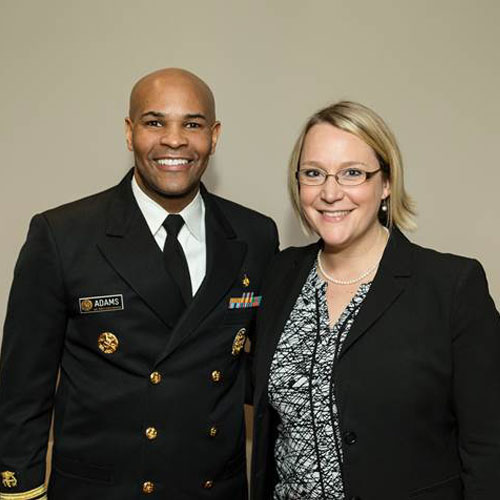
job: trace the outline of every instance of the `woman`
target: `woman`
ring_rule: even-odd
[[[390,500],[495,500],[500,499],[500,322],[479,262],[422,248],[407,240],[399,229],[413,229],[413,205],[404,188],[401,158],[394,136],[380,117],[367,107],[351,102],[339,102],[312,115],[295,145],[289,168],[289,182],[293,203],[304,225],[320,237],[317,243],[301,248],[289,248],[277,256],[267,278],[262,309],[259,315],[255,363],[255,415],[252,496],[255,500],[279,499]]]

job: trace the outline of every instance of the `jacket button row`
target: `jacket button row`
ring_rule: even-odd
[[[350,445],[352,445],[356,443],[357,441],[357,435],[353,432],[346,432],[344,436],[344,440],[345,444]],[[356,500],[354,497],[353,500]]]

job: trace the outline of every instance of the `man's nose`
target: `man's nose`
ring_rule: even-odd
[[[186,134],[184,128],[179,124],[169,124],[164,130],[160,139],[161,144],[173,148],[178,148],[186,145],[187,141]]]

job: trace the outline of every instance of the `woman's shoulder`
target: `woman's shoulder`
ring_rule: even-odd
[[[426,247],[418,244],[409,242],[412,249],[412,254],[413,268],[415,275],[419,277],[419,281],[445,284],[445,286],[457,286],[461,283],[471,280],[487,283],[485,272],[482,265],[477,259],[470,257]]]
[[[438,268],[443,270],[443,268],[458,271],[467,268],[481,266],[478,260],[474,258],[423,246],[415,243],[411,243],[415,262],[421,266],[433,269]]]

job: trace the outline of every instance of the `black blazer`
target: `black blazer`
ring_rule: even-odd
[[[269,218],[202,190],[206,209],[207,271],[203,284],[177,324],[172,318],[169,304],[179,299],[179,292],[164,267],[162,255],[132,195],[130,172],[118,186],[96,195],[35,216],[17,264],[6,319],[0,374],[0,471],[14,472],[16,483],[0,484],[1,494],[33,491],[44,483],[45,455],[52,409],[55,404],[55,444],[49,494],[50,500],[129,500],[143,498],[143,484],[150,481],[155,486],[152,498],[183,500],[206,497],[218,500],[245,499],[246,492],[244,417],[244,353],[241,347],[241,333],[249,335],[256,308],[229,309],[229,300],[251,291],[258,297],[263,271],[277,250],[276,226]],[[80,298],[113,296],[90,311]],[[119,342],[103,353],[102,333],[112,333]],[[59,367],[60,379],[56,396],[54,390]]]
[[[500,498],[500,320],[489,294],[485,274],[477,261],[422,248],[411,243],[395,228],[392,233],[373,284],[346,339],[334,373],[341,428],[345,438],[343,472],[347,500],[402,500],[412,498],[422,500],[495,500]],[[268,403],[268,380],[271,361],[285,323],[315,259],[319,247],[317,243],[303,248],[289,248],[277,256],[264,284],[264,302],[257,321],[258,335],[255,364],[255,401],[254,452],[252,464],[252,499],[271,500],[275,476],[273,452],[278,416]]]

